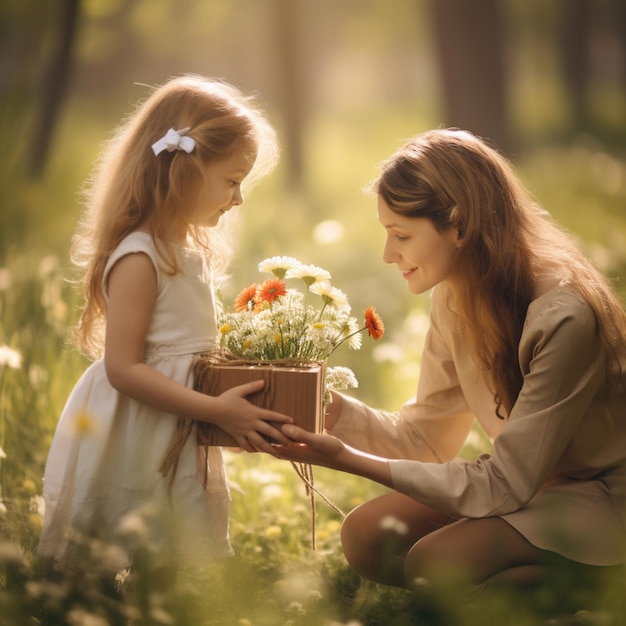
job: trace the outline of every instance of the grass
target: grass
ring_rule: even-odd
[[[252,625],[334,626],[343,625],[472,625],[490,621],[518,626],[539,624],[620,625],[626,614],[623,593],[624,579],[616,579],[588,594],[587,610],[549,621],[545,609],[562,592],[564,607],[570,590],[546,589],[525,596],[503,595],[479,597],[469,602],[452,583],[442,591],[427,588],[415,595],[363,581],[346,565],[340,546],[341,515],[317,498],[316,551],[311,547],[311,508],[303,486],[290,464],[259,455],[227,453],[227,463],[233,494],[231,534],[236,556],[192,571],[178,571],[176,562],[155,566],[155,546],[148,535],[137,537],[137,563],[121,590],[115,584],[120,546],[103,544],[95,539],[86,541],[82,563],[59,573],[33,555],[41,526],[41,473],[56,421],[68,391],[86,364],[66,348],[63,339],[75,305],[72,293],[61,280],[61,272],[52,259],[45,259],[29,272],[12,272],[12,284],[0,290],[0,309],[4,323],[1,343],[5,346],[0,374],[0,446],[7,456],[0,460],[0,481],[3,506],[0,515],[0,624],[94,625],[141,624],[173,624],[201,626]],[[384,491],[382,487],[363,479],[318,468],[315,473],[317,487],[344,512]],[[479,436],[468,443],[467,456],[475,454],[481,444]]]
[[[16,217],[23,206],[29,206],[26,253],[14,245],[4,251],[0,279],[0,344],[16,352],[0,351],[0,447],[6,456],[0,459],[0,625],[44,624],[53,625],[157,624],[237,626],[439,625],[472,626],[488,622],[513,626],[557,625],[616,626],[626,623],[625,576],[580,590],[583,611],[570,603],[575,594],[567,582],[524,595],[479,596],[468,601],[450,580],[450,587],[413,594],[368,583],[354,574],[343,558],[339,537],[341,516],[318,499],[316,525],[317,550],[311,548],[311,510],[303,485],[290,465],[264,456],[228,454],[228,471],[232,486],[231,534],[236,556],[193,571],[178,571],[176,562],[157,569],[149,537],[140,538],[138,562],[120,590],[115,582],[118,547],[87,541],[82,566],[59,573],[33,555],[42,524],[41,501],[43,467],[58,417],[69,391],[87,364],[65,345],[65,335],[76,314],[77,298],[64,281],[64,264],[52,255],[57,241],[68,241],[76,211],[52,203],[68,203],[77,186],[56,162],[43,185],[5,185],[3,205],[14,200]],[[379,258],[381,241],[370,200],[354,192],[376,172],[366,170],[384,155],[357,149],[358,158],[346,151],[356,143],[348,124],[341,123],[311,137],[314,151],[332,153],[333,159],[312,159],[307,198],[291,196],[271,187],[253,206],[253,218],[244,224],[233,279],[238,287],[247,283],[258,261],[273,254],[289,254],[329,268],[337,285],[346,291],[356,311],[372,303],[382,312],[388,329],[385,350],[363,349],[360,353],[339,355],[362,383],[357,396],[377,406],[395,408],[414,391],[428,299],[409,299],[393,274],[388,280]],[[623,276],[626,270],[626,163],[621,155],[609,154],[586,139],[572,148],[540,147],[518,159],[521,178],[556,218],[580,238],[581,244],[609,276]],[[358,477],[316,469],[316,484],[343,512],[383,492],[383,488]],[[317,222],[330,219],[345,225],[346,236],[337,243],[320,245],[311,235]],[[380,139],[411,135],[410,112],[394,116],[394,132],[380,130]],[[484,442],[477,431],[464,452],[471,458]],[[55,177],[64,188],[60,195],[49,193]],[[550,615],[546,608],[552,603],[562,607],[563,615]],[[626,297],[626,286],[617,281],[621,295]],[[2,213],[2,220],[12,220],[10,211]],[[55,245],[45,246],[47,234]],[[281,219],[286,211],[294,220]],[[46,216],[38,225],[39,211]]]

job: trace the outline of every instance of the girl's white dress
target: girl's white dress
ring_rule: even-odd
[[[170,557],[167,541],[175,542],[182,563],[199,564],[207,557],[231,552],[228,534],[229,495],[221,449],[216,447],[206,450],[196,445],[195,431],[188,439],[181,453],[171,491],[169,481],[158,472],[159,464],[176,433],[177,416],[150,408],[116,391],[108,382],[102,358],[86,370],[74,388],[61,415],[47,461],[44,479],[45,516],[38,554],[60,558],[67,557],[74,543],[67,539],[96,536],[105,540],[158,545]],[[198,252],[185,248],[177,248],[182,271],[174,277],[164,272],[152,237],[135,231],[123,240],[108,260],[103,281],[105,286],[110,270],[126,254],[143,253],[150,258],[156,270],[158,294],[147,338],[145,359],[148,364],[171,379],[189,388],[193,385],[191,367],[197,354],[212,348],[216,330],[215,310],[212,286],[203,257]],[[208,481],[205,489],[203,483],[208,465]]]

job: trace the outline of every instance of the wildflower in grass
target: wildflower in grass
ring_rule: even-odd
[[[23,550],[17,543],[10,541],[0,540],[0,566],[4,566],[12,564],[16,564],[20,565],[24,563],[25,559]]]
[[[75,414],[72,424],[72,432],[74,436],[79,437],[87,436],[93,433],[95,429],[95,423],[91,415],[86,410],[81,410]]]
[[[124,515],[120,520],[117,527],[117,531],[120,536],[126,539],[138,540],[142,540],[148,537],[149,533],[149,527],[143,516],[133,511]]]
[[[34,389],[39,389],[47,382],[49,378],[49,374],[47,370],[40,366],[36,364],[32,364],[28,370],[28,375],[29,381]]]
[[[269,539],[276,539],[282,535],[282,528],[277,525],[270,525],[265,529],[264,536]]]
[[[0,270],[0,291],[8,291],[12,287],[13,283],[13,278],[11,270],[3,266]]]
[[[34,495],[36,492],[36,486],[34,482],[30,479],[25,479],[22,484],[22,489],[29,495]]]
[[[104,545],[102,550],[100,553],[100,565],[104,571],[117,572],[128,566],[129,561],[127,552],[120,546],[112,543]]]
[[[341,528],[341,522],[336,519],[332,519],[327,521],[326,526],[326,530],[330,533],[337,533]]]
[[[43,517],[37,513],[31,513],[28,517],[28,522],[31,529],[37,532],[41,531],[43,527]]]
[[[408,526],[406,523],[392,515],[388,515],[381,519],[380,526],[383,530],[387,530],[391,532],[395,533],[399,535],[406,535],[408,532]]]
[[[22,362],[22,357],[21,353],[14,349],[4,344],[0,346],[0,366],[6,366],[12,369],[20,369]]]
[[[40,260],[39,271],[39,275],[40,279],[45,280],[49,276],[55,272],[59,267],[59,258],[54,255],[49,255]]]
[[[44,496],[36,495],[31,497],[29,503],[29,507],[30,511],[37,514],[43,518],[45,511],[45,501],[43,497]]]

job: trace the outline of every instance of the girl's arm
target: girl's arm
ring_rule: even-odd
[[[287,423],[293,420],[285,415],[260,408],[247,401],[245,397],[259,390],[263,385],[263,381],[256,381],[235,387],[215,397],[195,391],[177,383],[145,363],[144,358],[145,342],[152,318],[157,292],[157,281],[155,268],[147,255],[142,253],[131,253],[121,258],[110,271],[108,282],[109,303],[105,344],[105,368],[110,384],[121,393],[158,410],[200,421],[213,423],[234,437],[240,447],[248,451],[262,451],[275,455],[274,448],[261,435],[267,436],[278,442],[287,443],[285,436],[269,422]]]

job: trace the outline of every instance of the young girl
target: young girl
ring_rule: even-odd
[[[341,535],[345,556],[357,572],[374,581],[408,588],[419,578],[431,579],[451,568],[471,585],[502,584],[521,586],[536,583],[560,571],[605,572],[626,560],[626,398],[625,394],[626,314],[608,282],[566,236],[528,196],[506,160],[471,133],[455,130],[436,130],[414,138],[386,162],[374,186],[378,196],[378,219],[387,233],[383,261],[396,265],[412,294],[432,290],[431,326],[425,343],[417,396],[396,414],[374,409],[336,393],[325,420],[331,435],[312,435],[290,424],[281,428],[295,443],[280,447],[280,458],[317,464],[367,477],[395,490],[357,508],[346,518]],[[493,451],[467,463],[456,458],[476,418],[493,442]]]
[[[223,273],[229,250],[221,222],[228,211],[242,203],[242,182],[270,171],[277,154],[274,132],[253,103],[228,84],[183,75],[156,89],[117,132],[109,143],[87,193],[85,217],[74,240],[73,257],[83,273],[85,304],[76,331],[77,344],[96,360],[83,375],[67,401],[50,450],[44,477],[45,518],[38,553],[66,559],[82,539],[95,535],[107,540],[139,526],[132,514],[144,514],[169,533],[172,522],[183,540],[181,559],[228,553],[228,492],[220,448],[197,448],[194,434],[186,439],[172,483],[158,471],[164,455],[176,434],[178,418],[211,422],[233,435],[243,450],[274,452],[263,436],[283,438],[275,425],[291,420],[285,416],[255,407],[245,397],[261,388],[263,381],[238,386],[215,398],[194,391],[191,370],[195,355],[211,348],[216,328],[212,281]]]

